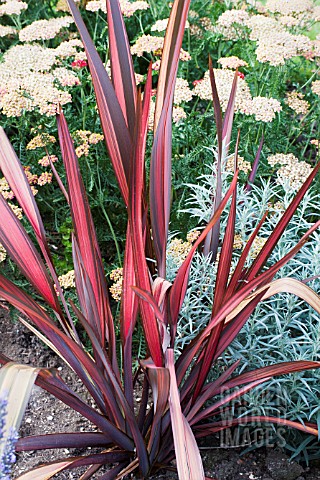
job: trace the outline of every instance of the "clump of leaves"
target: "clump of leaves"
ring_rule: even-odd
[[[66,301],[59,283],[38,209],[20,163],[4,132],[0,132],[0,166],[32,227],[42,255],[38,251],[4,199],[0,196],[0,240],[11,257],[45,302],[46,309],[6,278],[0,275],[0,296],[19,310],[25,316],[20,320],[52,347],[77,374],[92,397],[94,406],[87,405],[54,371],[39,370],[37,384],[80,413],[97,427],[97,432],[80,432],[33,436],[20,439],[17,444],[17,451],[56,448],[100,447],[102,452],[57,460],[20,476],[22,480],[48,478],[65,469],[88,466],[82,479],[89,479],[107,463],[111,469],[99,478],[119,478],[131,473],[147,478],[161,468],[172,468],[171,462],[174,458],[180,479],[204,479],[204,471],[196,440],[239,423],[265,421],[287,425],[317,435],[317,426],[274,417],[249,416],[244,419],[235,418],[227,425],[219,417],[219,408],[276,375],[320,367],[320,362],[301,361],[287,362],[232,376],[238,365],[238,360],[213,381],[206,383],[212,365],[233,340],[259,302],[279,291],[294,292],[320,311],[319,297],[303,283],[289,279],[272,280],[277,271],[302,247],[320,222],[312,226],[297,244],[286,256],[268,268],[263,267],[320,167],[316,167],[288,208],[254,262],[247,268],[246,261],[251,245],[265,220],[264,216],[245,247],[232,274],[230,270],[235,228],[237,173],[223,199],[221,185],[221,161],[230,141],[237,79],[236,75],[227,111],[223,121],[212,69],[211,78],[218,136],[218,170],[217,185],[211,218],[180,267],[172,284],[166,280],[166,250],[170,211],[171,173],[171,118],[174,88],[181,45],[190,1],[174,0],[167,29],[157,90],[149,189],[146,183],[145,154],[152,81],[150,68],[143,96],[137,91],[129,45],[118,0],[107,0],[109,44],[111,59],[112,83],[73,1],[67,0],[85,46],[108,152],[129,214],[123,272],[123,287],[120,314],[122,365],[118,361],[114,320],[111,313],[103,265],[91,214],[72,140],[62,110],[57,115],[59,140],[68,184],[67,189],[59,182],[69,203],[73,225],[72,249],[78,302]],[[219,258],[214,300],[209,322],[189,344],[185,345],[177,359],[174,352],[179,314],[185,296],[192,259],[196,250],[204,242],[204,250]],[[132,371],[132,336],[138,320],[142,324],[148,356],[140,360],[140,372],[143,379],[142,399],[137,410],[134,404],[134,391],[138,380]],[[220,244],[219,218],[230,199],[231,205],[224,238]],[[92,355],[83,347],[73,320],[75,316],[90,340]],[[213,399],[223,391],[232,389],[232,393],[218,399]],[[256,163],[249,179],[254,180]],[[9,361],[1,355],[2,364]]]

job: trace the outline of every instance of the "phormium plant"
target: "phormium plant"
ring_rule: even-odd
[[[108,297],[108,288],[88,202],[72,140],[62,110],[57,115],[59,139],[68,185],[66,190],[58,179],[70,205],[73,227],[73,256],[78,304],[66,301],[59,283],[38,209],[21,165],[3,130],[0,134],[0,167],[33,229],[42,256],[4,199],[0,195],[0,242],[46,304],[46,309],[6,278],[0,275],[0,296],[24,314],[21,320],[53,348],[77,374],[92,397],[94,406],[87,405],[54,371],[39,370],[37,384],[80,413],[97,427],[97,431],[40,435],[17,440],[17,451],[38,449],[100,447],[101,452],[70,458],[62,458],[21,475],[20,479],[47,479],[64,469],[88,466],[81,479],[88,479],[106,464],[110,465],[107,473],[101,473],[100,479],[120,478],[131,473],[147,478],[161,468],[173,468],[170,462],[175,458],[179,478],[199,480],[205,476],[196,439],[229,427],[219,417],[219,408],[276,375],[320,367],[320,362],[299,361],[283,363],[232,376],[239,362],[234,362],[216,381],[206,382],[210,369],[237,334],[260,301],[279,291],[288,291],[300,296],[320,311],[320,298],[303,283],[292,279],[272,280],[275,274],[302,246],[320,223],[316,223],[287,255],[269,268],[264,268],[268,258],[320,167],[316,167],[286,211],[256,259],[247,268],[246,261],[251,245],[266,217],[261,220],[243,251],[235,270],[230,271],[235,225],[237,173],[225,197],[221,199],[221,167],[218,171],[217,190],[211,218],[180,267],[172,284],[165,279],[166,246],[170,214],[171,112],[180,51],[190,0],[174,0],[167,29],[158,84],[153,147],[151,156],[150,185],[146,186],[145,151],[152,81],[150,69],[142,97],[136,87],[129,45],[118,0],[107,0],[109,41],[112,77],[112,83],[72,0],[67,0],[85,46],[107,147],[128,212],[128,222],[120,321],[123,365],[118,362],[115,330]],[[192,257],[201,243],[219,260],[211,320],[175,359],[174,351],[177,325],[187,286]],[[222,117],[213,72],[211,68],[214,107],[218,134],[219,164],[230,140],[237,80],[236,75],[224,121]],[[142,400],[137,408],[134,400],[137,377],[132,371],[132,336],[137,321],[142,322],[148,356],[140,361],[140,375],[143,379]],[[243,419],[235,418],[231,423],[266,421],[290,426],[317,435],[317,426],[270,417],[254,416]],[[224,240],[219,241],[219,217],[230,199],[231,204]],[[91,344],[92,354],[83,346],[74,323],[74,317],[86,332]],[[219,396],[221,391],[235,389],[226,396]],[[1,361],[4,365],[9,360],[2,355]],[[257,161],[249,180],[254,178]]]

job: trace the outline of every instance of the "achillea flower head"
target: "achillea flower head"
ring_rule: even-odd
[[[141,35],[143,36],[139,37],[133,46],[131,46],[131,52],[133,55],[137,55],[139,57],[143,56],[144,53],[149,53],[154,52],[158,50],[162,50],[164,41],[164,37],[161,37],[149,35]]]
[[[46,156],[42,157],[38,162],[42,167],[48,167],[50,164],[49,158],[46,154]],[[52,163],[54,163],[58,161],[58,160],[57,156],[53,155],[50,155],[50,159]]]
[[[5,249],[1,243],[0,246],[0,263],[4,262],[7,256],[6,250]]]
[[[183,120],[187,118],[187,115],[185,111],[182,107],[178,106],[173,106],[172,117],[172,119],[173,123],[178,124]]]
[[[218,63],[225,69],[232,69],[234,70],[240,67],[244,67],[249,65],[248,64],[246,61],[242,60],[236,56],[231,56],[229,57],[220,57],[222,58],[218,59]]]
[[[240,234],[236,234],[234,237],[233,245],[233,249],[238,250],[242,249],[244,245],[244,241],[242,240],[242,236]]]
[[[11,47],[3,56],[3,61],[0,65],[0,107],[5,115],[9,117],[17,117],[22,115],[23,111],[32,111],[38,108],[40,113],[48,116],[57,114],[58,104],[62,105],[71,102],[72,98],[69,92],[58,88],[54,74],[54,70],[50,71],[57,62],[57,54],[55,49],[46,48],[39,45],[24,44]],[[65,82],[74,84],[78,83],[74,75],[72,82],[70,75]],[[66,73],[66,70],[58,70],[56,76],[60,79],[61,72]]]
[[[257,121],[267,122],[271,122],[275,118],[276,114],[282,110],[282,107],[280,103],[277,99],[259,96],[253,98],[248,106],[248,110],[247,114],[254,115]]]
[[[89,154],[89,144],[85,143],[76,148],[75,151],[77,157],[80,158],[83,156],[88,156]]]
[[[256,258],[264,246],[268,239],[268,237],[261,237],[257,236],[254,240],[250,251],[250,256],[252,259]]]
[[[221,34],[222,34],[225,39],[230,40],[236,40],[242,37],[244,34],[243,28],[247,26],[249,18],[249,13],[245,10],[241,10],[234,9],[228,10],[221,14],[216,23],[216,31]]]
[[[274,18],[263,15],[257,14],[259,15],[253,15],[248,19],[247,26],[251,31],[249,36],[250,40],[255,41],[259,40],[259,38],[268,38],[269,33],[276,32],[285,32],[284,26],[280,23]]]
[[[118,268],[111,271],[110,275],[111,281],[112,279],[114,283],[109,288],[112,298],[118,302],[122,301],[121,300],[122,291],[123,283],[123,268]]]
[[[215,78],[219,97],[221,103],[222,111],[225,111],[227,107],[231,91],[234,78],[234,72],[227,69],[214,69]],[[235,111],[248,114],[251,104],[252,98],[248,84],[244,79],[238,78],[236,97],[235,102]],[[203,100],[212,100],[212,94],[209,70],[204,74],[204,78],[196,83],[193,93]]]
[[[123,16],[128,18],[132,16],[136,12],[142,10],[146,10],[150,7],[148,3],[147,2],[142,0],[138,0],[134,2],[124,1],[126,0],[120,0],[120,5]]]
[[[267,0],[266,7],[270,12],[275,13],[279,13],[283,15],[293,15],[310,11],[312,11],[313,7],[313,2],[310,0]]]
[[[55,38],[61,29],[68,27],[73,21],[72,17],[60,17],[58,18],[52,18],[48,20],[39,20],[35,21],[21,30],[19,34],[19,38],[21,42],[32,42],[38,40],[47,40]]]
[[[268,157],[268,163],[273,166],[277,164],[281,165],[277,172],[277,183],[281,185],[286,189],[288,188],[295,191],[299,189],[306,180],[312,171],[312,167],[305,161],[301,161],[292,154],[283,154],[279,153]]]
[[[51,172],[42,172],[38,178],[37,183],[39,186],[43,186],[43,185],[52,183],[52,179],[53,175]]]
[[[192,244],[198,239],[201,233],[199,230],[191,230],[187,235],[187,237],[186,238],[188,243]]]
[[[143,34],[142,36],[138,38],[135,44],[131,46],[130,50],[132,55],[136,55],[139,57],[143,56],[144,53],[151,53],[161,56],[164,42],[164,37],[148,35]],[[190,54],[181,48],[179,60],[184,61],[189,61],[191,58]]]
[[[75,272],[74,270],[70,270],[69,272],[58,277],[58,280],[61,287],[62,288],[64,289],[75,288]]]
[[[313,46],[312,42],[306,35],[293,35],[285,31],[271,31],[265,36],[260,36],[258,40],[258,46],[256,50],[256,55],[259,62],[264,63],[268,62],[273,66],[284,65],[286,60],[310,51]]]
[[[270,166],[283,165],[285,165],[293,163],[299,160],[291,153],[287,154],[280,153],[276,153],[276,154],[268,156],[267,160]]]
[[[22,11],[28,8],[28,4],[22,1],[16,0],[9,0],[1,5],[0,6],[0,16],[6,15],[10,16],[11,15],[20,15]]]
[[[91,134],[91,131],[87,130],[76,130],[73,135],[74,137],[82,142],[88,142],[88,139]]]
[[[157,20],[155,24],[151,26],[151,31],[156,32],[162,32],[166,30],[168,24],[169,18],[165,18],[167,19],[163,19]],[[186,29],[189,28],[189,23],[190,22],[186,21],[186,25],[185,27]]]
[[[8,199],[12,200],[15,196],[10,187],[5,177],[1,177],[3,178],[0,178],[0,193],[7,201]]]
[[[110,272],[110,276],[111,280],[115,281],[115,282],[122,278],[123,276],[123,268],[121,267],[115,269]]]
[[[305,115],[308,113],[310,105],[308,101],[304,100],[303,101],[304,95],[301,93],[296,91],[292,91],[287,93],[285,102],[295,113]]]
[[[53,71],[52,75],[53,75],[55,79],[57,79],[62,86],[67,86],[69,87],[79,85],[81,83],[78,77],[72,72],[66,68],[62,67],[58,68],[55,68]]]
[[[180,266],[183,262],[192,248],[192,244],[188,241],[187,242],[183,242],[183,240],[178,238],[174,238],[169,244],[169,245],[167,249],[167,256],[171,258],[177,266]]]
[[[211,32],[215,32],[215,27],[214,27],[212,19],[209,17],[201,17],[199,20],[199,22],[202,28],[206,31]]]
[[[125,0],[120,0],[120,6],[122,14],[126,17],[131,17],[137,11],[142,10],[146,10],[149,8],[149,4],[145,1],[140,0],[132,2]],[[97,11],[101,10],[105,13],[107,13],[106,2],[103,0],[90,0],[86,5],[86,10],[93,12],[97,12]]]
[[[51,143],[55,143],[56,141],[55,137],[46,133],[42,133],[37,135],[27,144],[26,149],[29,150],[34,150],[37,148],[45,147]]]
[[[56,54],[55,49],[51,49],[35,44],[32,45],[26,44],[24,45],[15,45],[5,52],[3,58],[3,63],[1,63],[0,75],[4,75],[4,73],[8,73],[11,77],[13,72],[17,75],[23,75],[28,74],[31,72],[42,72],[49,71],[56,62]]]
[[[38,182],[38,177],[37,175],[32,173],[31,171],[31,167],[29,166],[24,166],[23,169],[28,181],[29,185],[37,184]]]
[[[13,212],[16,216],[17,218],[21,220],[23,217],[23,212],[22,208],[19,207],[9,202],[8,203],[8,204]]]
[[[70,11],[67,1],[68,0],[58,0],[56,7],[56,9],[57,11],[68,12]],[[81,0],[73,0],[76,2],[74,3],[78,3]]]
[[[74,56],[78,53],[77,48],[81,48],[82,49],[84,48],[82,43],[81,40],[77,39],[73,39],[62,42],[54,51],[56,57],[62,58],[62,59]]]
[[[89,144],[96,144],[104,140],[104,135],[97,133],[91,133],[88,139]]]
[[[320,96],[320,80],[315,80],[317,81],[313,81],[311,87],[312,92],[317,95]]]
[[[7,36],[16,35],[18,32],[16,28],[10,26],[6,26],[0,25],[0,36],[1,38]]]
[[[188,81],[182,78],[177,77],[176,82],[174,96],[174,104],[179,105],[183,102],[188,102],[192,100],[193,94],[193,93],[189,87]]]
[[[251,163],[247,161],[244,160],[244,157],[238,155],[237,162],[239,171],[241,171],[247,174],[251,171]],[[229,155],[231,156],[228,156],[225,168],[226,171],[233,174],[234,172],[234,155]]]

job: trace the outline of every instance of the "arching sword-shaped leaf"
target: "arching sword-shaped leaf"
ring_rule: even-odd
[[[54,310],[59,312],[60,308],[55,290],[46,268],[39,254],[21,223],[11,209],[1,194],[0,194],[0,242],[4,247],[12,259],[18,266],[23,274],[44,299]]]
[[[114,88],[131,136],[133,139],[135,124],[135,114],[137,90],[132,59],[131,55],[129,42],[120,7],[119,0],[107,0],[107,12],[108,30],[110,54],[111,72],[112,81]]]
[[[170,388],[169,403],[175,453],[179,478],[185,480],[200,480],[205,478],[200,452],[190,426],[182,412],[180,402],[179,392],[177,384],[174,363],[174,354],[173,350],[169,348],[166,353],[166,365],[169,371],[170,377]]]
[[[124,201],[128,205],[128,195],[129,163],[132,147],[132,142],[121,107],[117,98],[115,91],[99,55],[96,50],[78,9],[75,5],[73,0],[68,0],[68,4],[84,45],[95,91],[100,118],[105,140],[113,166]]]
[[[158,84],[154,123],[154,130],[155,134],[150,167],[150,208],[152,229],[159,276],[165,278],[165,257],[170,216],[171,178],[172,111],[172,106],[180,52],[189,8],[190,0],[175,0],[172,7],[165,37]]]
[[[194,244],[187,257],[179,269],[173,284],[169,293],[170,322],[172,325],[174,334],[171,339],[172,343],[174,340],[175,331],[179,313],[184,299],[187,287],[189,273],[193,256],[200,243],[203,241],[210,230],[218,220],[230,197],[233,194],[236,187],[237,179],[237,173],[236,173],[228,190],[219,207],[197,240]]]
[[[137,106],[136,127],[134,143],[134,149],[132,153],[130,183],[129,220],[131,231],[131,237],[133,252],[136,282],[138,287],[151,293],[150,277],[145,252],[145,242],[143,212],[144,201],[145,167],[144,161],[145,151],[145,141],[147,133],[147,123],[143,115],[142,106],[140,95],[138,95]],[[139,301],[140,306],[141,318],[146,340],[148,350],[156,366],[160,367],[163,366],[163,361],[157,321],[153,311],[149,304],[145,302]]]
[[[250,280],[260,273],[262,269],[273,250],[278,241],[289,223],[297,208],[302,199],[308,190],[312,182],[320,169],[320,161],[313,170],[296,195],[293,199],[289,206],[284,213],[265,244],[250,268],[248,273],[246,276],[246,280]]]
[[[117,463],[127,459],[127,454],[124,452],[118,452],[110,452],[97,454],[93,454],[86,456],[79,456],[46,464],[36,468],[18,477],[16,480],[48,480],[58,473],[64,470],[76,468],[93,464],[106,463]]]
[[[91,283],[97,310],[100,321],[100,325],[93,325],[102,345],[104,345],[106,336],[109,344],[110,357],[116,362],[114,327],[108,298],[108,294],[101,256],[98,244],[89,204],[80,171],[79,164],[65,118],[62,112],[57,117],[59,139],[68,182],[71,214],[76,237],[83,264],[84,269]]]

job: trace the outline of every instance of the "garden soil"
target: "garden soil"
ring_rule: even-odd
[[[302,466],[295,462],[290,462],[288,457],[283,453],[274,449],[259,449],[243,455],[239,449],[225,449],[215,445],[218,442],[213,439],[200,447],[204,462],[206,476],[216,480],[320,480],[320,464],[314,464],[309,467]],[[58,369],[61,376],[71,387],[89,403],[90,399],[82,385],[71,370],[67,368],[59,357],[54,354],[23,326],[19,323],[12,321],[6,310],[0,308],[0,351],[13,360],[30,365]],[[85,421],[81,416],[40,388],[35,386],[33,390],[25,416],[19,432],[20,436],[59,432],[94,431],[94,426]],[[17,454],[17,461],[13,469],[12,479],[16,478],[23,473],[40,464],[62,458],[89,453],[89,450],[63,449],[59,450],[35,451]],[[84,470],[78,469],[57,474],[54,478],[60,480],[78,479]],[[174,480],[178,478],[175,473],[163,472],[152,478]],[[98,479],[103,472],[101,469],[94,479]]]

